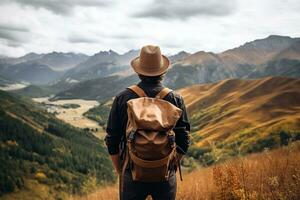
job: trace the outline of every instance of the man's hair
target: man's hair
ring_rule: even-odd
[[[156,76],[147,76],[139,74],[138,75],[141,81],[149,83],[154,83],[161,82],[163,79],[165,75],[165,74],[160,75]]]

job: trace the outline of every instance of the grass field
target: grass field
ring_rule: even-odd
[[[176,200],[210,200],[219,199],[224,200],[243,199],[247,200],[266,199],[275,200],[279,199],[296,200],[300,198],[300,142],[295,142],[286,147],[250,155],[245,157],[237,158],[210,167],[197,169],[189,174],[185,174],[183,183],[178,180],[178,191]],[[118,186],[116,185],[101,189],[94,193],[83,197],[73,197],[72,200],[97,200],[118,199]]]

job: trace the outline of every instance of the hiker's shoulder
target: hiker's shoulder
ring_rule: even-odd
[[[182,99],[182,96],[177,92],[170,88],[169,87],[170,91],[167,96],[167,97],[177,99],[179,100]]]
[[[178,106],[180,106],[184,103],[183,100],[182,96],[178,93],[176,91],[172,90],[166,97],[165,99],[172,102],[173,103]]]
[[[115,99],[120,101],[125,100],[132,98],[135,94],[133,91],[127,88],[124,89],[115,96]]]

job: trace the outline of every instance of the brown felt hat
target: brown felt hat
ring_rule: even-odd
[[[149,45],[142,47],[142,48],[140,52],[140,56],[136,58],[131,61],[131,65],[136,73],[147,76],[158,76],[164,74],[167,70],[169,66],[169,61],[167,57],[161,54],[160,48],[158,46]]]

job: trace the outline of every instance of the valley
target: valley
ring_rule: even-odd
[[[77,99],[65,100],[49,101],[49,98],[45,97],[47,98],[33,98],[34,101],[40,103],[45,106],[48,112],[52,113],[56,113],[55,114],[56,117],[73,126],[76,127],[84,129],[89,129],[96,136],[100,138],[104,138],[104,133],[103,129],[96,121],[88,119],[88,118],[84,116],[84,113],[91,109],[99,104],[97,101]],[[74,107],[76,108],[70,107],[72,108],[66,107],[66,105],[78,105]]]
[[[93,135],[90,131],[75,127],[55,117],[54,113],[49,113],[45,108],[28,98],[11,93],[0,91],[0,160],[1,164],[0,177],[0,199],[43,199],[47,198],[52,199],[66,199],[71,194],[86,194],[98,186],[114,182],[115,178],[112,172],[112,167],[105,149],[103,141]],[[77,107],[74,104],[64,104],[63,106]]]
[[[191,145],[182,163],[185,181],[179,184],[178,199],[197,199],[201,193],[204,199],[276,199],[277,195],[291,199],[297,199],[300,195],[296,189],[299,185],[300,98],[300,38],[272,35],[265,38],[254,40],[219,53],[207,52],[202,50],[192,53],[183,51],[169,56],[171,63],[170,69],[165,76],[163,84],[182,96],[185,102],[191,124]],[[0,57],[0,64],[0,199],[10,200],[15,199],[90,199],[116,199],[117,191],[116,178],[106,149],[104,140],[106,124],[114,96],[127,87],[138,82],[139,78],[130,67],[130,61],[140,53],[136,50],[120,53],[110,50],[97,52],[93,55],[69,52],[29,53],[20,57]],[[228,183],[228,188],[222,187]]]

